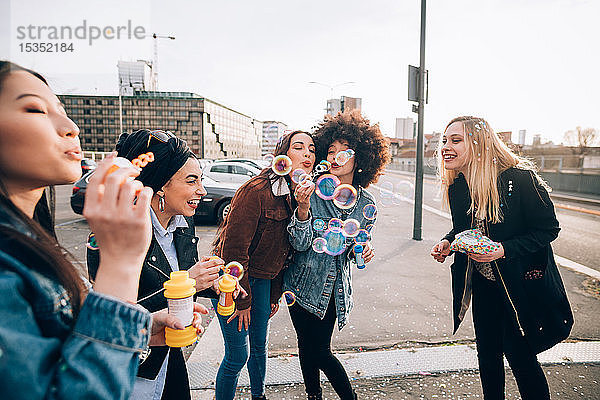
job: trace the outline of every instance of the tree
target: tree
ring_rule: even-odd
[[[577,149],[573,149],[580,155],[585,155],[588,151],[589,147],[591,147],[598,143],[600,140],[599,132],[593,128],[584,128],[577,126],[575,130],[569,130],[564,134],[565,144],[575,147]]]

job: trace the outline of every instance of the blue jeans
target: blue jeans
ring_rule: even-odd
[[[238,332],[238,322],[237,318],[227,325],[227,318],[217,314],[225,344],[225,354],[217,374],[216,383],[216,400],[234,400],[235,393],[240,372],[244,365],[248,362],[248,370],[250,379],[252,396],[260,396],[264,394],[266,369],[269,320],[271,310],[270,301],[271,280],[249,277],[252,298],[251,303],[251,319],[248,331],[244,327]],[[217,300],[212,299],[215,311],[217,307]]]

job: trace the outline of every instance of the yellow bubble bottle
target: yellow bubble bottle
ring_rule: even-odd
[[[163,285],[165,289],[164,294],[168,302],[168,313],[175,316],[181,321],[185,328],[182,330],[165,327],[165,337],[167,346],[172,347],[184,347],[194,343],[197,339],[196,329],[192,326],[193,318],[193,296],[196,292],[195,285],[197,282],[189,277],[188,271],[174,271],[170,273],[170,280],[166,281]]]
[[[235,308],[235,303],[233,297],[233,293],[236,287],[236,279],[228,274],[224,274],[219,282],[219,286],[220,294],[219,301],[217,307],[217,311],[220,315],[225,316],[229,316],[234,312]]]

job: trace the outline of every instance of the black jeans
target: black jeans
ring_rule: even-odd
[[[335,301],[332,295],[323,321],[317,316],[309,312],[296,303],[288,309],[297,335],[300,363],[307,394],[315,394],[320,392],[320,369],[324,372],[336,393],[343,400],[355,398],[347,374],[340,362],[331,352],[331,339],[336,320]]]
[[[473,271],[473,317],[476,339],[481,382],[485,400],[505,399],[505,373],[503,359],[503,354],[505,354],[514,375],[523,400],[535,399],[537,400],[550,399],[549,390],[545,375],[534,353],[518,329],[511,312],[503,303],[501,290],[497,282],[487,280],[477,271]]]

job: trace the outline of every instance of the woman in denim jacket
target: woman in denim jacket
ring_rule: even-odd
[[[377,125],[371,125],[358,111],[342,113],[333,118],[326,118],[315,133],[318,160],[326,158],[332,165],[330,173],[338,177],[342,184],[351,184],[356,188],[358,196],[355,206],[347,210],[336,207],[333,202],[313,195],[314,186],[299,186],[294,194],[299,204],[288,226],[291,244],[296,251],[290,266],[285,270],[283,289],[294,293],[297,301],[289,309],[298,340],[300,362],[308,399],[322,399],[319,370],[324,372],[340,399],[355,399],[356,395],[351,386],[344,368],[331,351],[330,344],[336,317],[340,331],[346,325],[349,314],[353,306],[350,265],[354,255],[348,238],[345,252],[335,256],[315,252],[311,247],[319,232],[313,228],[314,221],[320,219],[327,225],[332,218],[344,220],[352,218],[358,220],[363,229],[374,222],[363,215],[364,206],[375,204],[374,197],[363,188],[376,181],[389,159],[388,145]],[[352,148],[355,154],[345,165],[339,165],[335,162],[337,153]],[[364,262],[369,262],[375,254],[368,244],[363,253]]]
[[[0,61],[0,320],[0,399],[45,399],[64,398],[125,399],[131,389],[137,368],[140,351],[146,347],[152,334],[152,343],[164,342],[164,325],[176,327],[176,321],[159,316],[161,323],[151,327],[151,317],[148,311],[134,305],[142,262],[150,241],[150,223],[148,212],[152,190],[126,178],[139,174],[134,169],[123,168],[107,176],[113,156],[99,165],[95,177],[90,180],[84,214],[104,248],[94,291],[87,293],[84,277],[74,266],[56,240],[51,214],[44,192],[46,186],[74,182],[80,175],[81,150],[78,137],[79,129],[66,115],[63,107],[39,74],[5,61]],[[134,195],[139,191],[137,203],[133,204]]]

